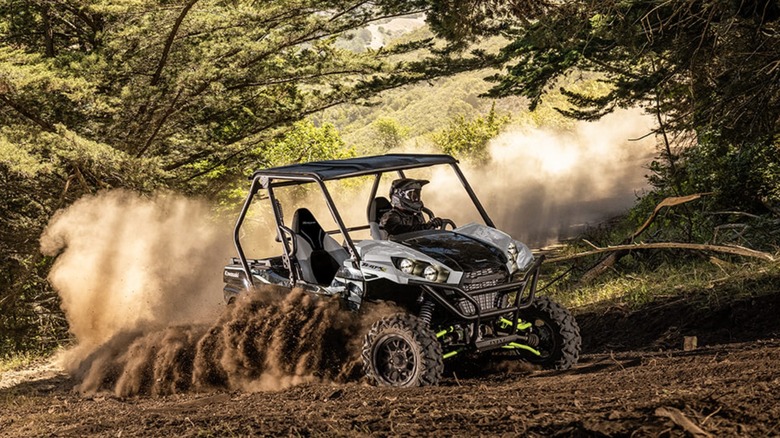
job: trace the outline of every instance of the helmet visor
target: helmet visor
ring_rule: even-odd
[[[416,202],[420,201],[421,197],[420,194],[421,190],[418,188],[409,188],[411,189],[402,190],[399,194],[405,199],[412,202]]]

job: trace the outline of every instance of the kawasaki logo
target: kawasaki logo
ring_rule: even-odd
[[[224,276],[234,278],[241,278],[241,276],[239,272],[237,272],[225,270],[224,272]]]

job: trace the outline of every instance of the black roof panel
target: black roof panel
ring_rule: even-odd
[[[253,177],[264,176],[276,179],[280,179],[300,177],[316,177],[322,180],[330,180],[363,175],[368,175],[382,172],[418,168],[432,165],[458,163],[452,156],[440,154],[387,154],[381,155],[351,158],[347,159],[322,161],[303,163],[258,170],[254,172]]]

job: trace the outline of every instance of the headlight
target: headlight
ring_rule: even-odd
[[[414,270],[414,263],[412,260],[406,259],[402,259],[399,264],[399,269],[403,272],[407,274],[412,274]]]
[[[427,262],[403,258],[393,258],[393,262],[396,267],[405,274],[424,278],[426,280],[432,282],[445,282],[449,276],[449,271],[443,267],[434,266]]]
[[[507,256],[510,267],[509,268],[511,273],[515,272],[517,269],[516,259],[517,261],[518,250],[517,246],[514,242],[510,242],[507,247]]]

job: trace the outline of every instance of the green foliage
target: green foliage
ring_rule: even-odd
[[[398,148],[402,146],[404,141],[408,136],[409,128],[400,124],[396,119],[385,117],[381,117],[374,121],[371,125],[374,132],[374,139],[372,146],[379,151],[385,151]]]
[[[20,172],[11,171],[5,163],[0,162],[0,186],[2,190],[0,201],[0,290],[0,353],[32,349],[50,349],[60,341],[67,330],[59,308],[59,302],[48,287],[45,279],[52,262],[38,253],[38,235],[45,225],[50,214],[62,205],[61,200],[65,195],[61,187],[51,194],[42,191],[55,188],[51,173],[40,171],[33,178]],[[27,173],[33,171],[29,168],[25,168]]]
[[[461,116],[452,121],[447,128],[433,135],[434,144],[445,153],[461,158],[483,163],[489,161],[490,157],[487,147],[491,139],[495,138],[509,121],[510,117],[506,115],[498,115],[493,106],[486,117],[478,117],[470,121]]]
[[[617,264],[587,284],[580,283],[582,276],[607,256],[603,254],[576,259],[571,263],[545,264],[545,278],[556,279],[544,292],[573,307],[590,306],[600,307],[623,306],[636,309],[659,298],[666,299],[676,296],[692,297],[712,301],[729,300],[778,292],[776,286],[780,273],[780,264],[719,253],[669,249],[634,251],[622,257]],[[642,242],[691,240],[721,245],[738,245],[766,251],[776,254],[780,248],[780,220],[770,216],[747,216],[739,214],[718,215],[706,210],[709,205],[706,197],[689,203],[663,209],[650,227],[636,239]],[[634,232],[648,217],[660,200],[656,191],[641,199],[628,215],[587,231],[576,241],[567,242],[560,250],[562,255],[584,252],[593,249],[585,241],[604,247],[619,243]],[[740,227],[729,227],[736,223]]]
[[[313,161],[348,158],[356,156],[355,147],[348,147],[345,143],[337,129],[331,124],[327,123],[317,127],[311,120],[307,119],[296,123],[279,138],[262,145],[253,150],[250,155],[255,157],[254,167],[246,166],[242,172],[250,176],[257,169]],[[242,179],[233,182],[219,193],[218,202],[220,211],[232,214],[240,207],[247,194],[247,188],[246,181]]]
[[[475,56],[465,60],[430,57],[430,42],[415,42],[386,51],[350,51],[337,44],[346,35],[382,18],[420,11],[420,5],[398,2],[356,4],[351,1],[274,0],[268,1],[177,0],[162,2],[150,0],[31,1],[9,0],[0,3],[0,271],[0,347],[14,349],[66,336],[57,297],[44,281],[51,262],[38,254],[37,241],[50,216],[82,196],[106,189],[122,188],[143,192],[164,188],[214,198],[235,189],[235,182],[262,165],[318,158],[332,158],[352,153],[337,141],[333,127],[294,124],[315,113],[348,102],[364,102],[381,91],[466,70],[485,61]],[[414,51],[418,56],[408,60],[397,58]],[[292,128],[291,138],[279,141]]]
[[[725,223],[708,215],[717,210],[739,210],[760,215],[770,212],[778,213],[778,137],[780,127],[780,1],[748,2],[704,0],[690,1],[582,1],[513,3],[469,0],[455,3],[432,0],[428,18],[434,31],[462,49],[468,43],[500,34],[510,40],[501,50],[495,63],[503,68],[488,79],[494,84],[485,95],[495,97],[519,95],[529,99],[532,110],[550,104],[557,93],[565,98],[565,104],[553,103],[553,109],[572,119],[593,120],[617,108],[641,106],[656,117],[660,151],[650,168],[654,190],[648,204],[663,198],[701,192],[714,193],[701,202],[699,212],[687,206],[666,216],[671,228],[680,232],[674,236],[687,240],[711,238],[713,228]]]
[[[649,168],[653,173],[648,178],[654,190],[644,197],[631,212],[637,226],[649,216],[656,204],[667,197],[682,194],[702,193],[707,194],[695,203],[673,209],[665,214],[658,220],[656,234],[658,239],[736,244],[774,252],[780,244],[780,234],[774,229],[780,214],[780,156],[777,143],[769,146],[763,143],[743,143],[739,146],[724,142],[714,134],[700,135],[697,146],[685,148],[674,157],[674,167],[665,159],[657,159],[650,163]],[[727,240],[730,235],[736,240]]]
[[[695,1],[645,1],[641,0],[594,2],[587,1],[535,2],[517,5],[496,1],[441,2],[433,0],[430,20],[438,33],[458,42],[479,37],[489,37],[501,32],[511,40],[502,50],[498,60],[505,70],[491,78],[496,83],[489,92],[491,96],[522,95],[529,98],[533,109],[562,75],[577,70],[597,72],[612,86],[608,94],[588,97],[570,89],[568,95],[575,108],[565,112],[572,117],[593,119],[617,107],[642,105],[662,112],[671,130],[700,129],[717,129],[727,142],[735,143],[761,141],[776,134],[780,112],[780,72],[776,63],[780,55],[780,4],[775,0],[759,3],[705,0]]]
[[[21,176],[29,178],[35,176],[39,173],[51,171],[51,165],[42,161],[40,157],[36,157],[33,152],[29,150],[22,145],[17,145],[8,140],[6,136],[0,136],[0,162],[10,170],[17,173]]]
[[[257,145],[268,143],[290,124],[310,114],[341,103],[364,99],[384,89],[448,72],[427,70],[426,63],[388,63],[390,53],[357,53],[337,47],[338,37],[380,18],[386,13],[398,14],[398,5],[385,9],[367,7],[356,8],[350,1],[321,2],[282,0],[269,2],[201,0],[162,5],[149,0],[131,2],[102,1],[76,7],[67,2],[48,5],[20,1],[6,4],[0,45],[0,99],[4,104],[3,123],[23,131],[33,129],[54,134],[65,133],[121,152],[131,159],[154,158],[159,169],[154,179],[173,188],[208,194],[218,193],[224,182],[237,178],[247,162],[256,159]],[[40,140],[33,148],[45,152],[50,146]],[[397,48],[392,57],[411,49]]]
[[[780,145],[776,143],[771,147],[758,143],[743,143],[740,147],[703,138],[699,142],[698,147],[685,150],[681,158],[681,176],[684,186],[691,192],[713,191],[712,202],[715,208],[724,209],[730,208],[745,211],[760,211],[764,205],[780,205]]]
[[[780,275],[780,265],[765,263],[732,263],[717,259],[711,261],[700,259],[674,261],[650,268],[639,263],[632,270],[625,269],[605,276],[597,283],[587,286],[558,284],[547,293],[566,306],[572,308],[584,307],[595,308],[603,308],[619,306],[635,310],[657,299],[668,299],[674,296],[694,298],[701,300],[702,307],[715,303],[776,293],[776,285]]]
[[[0,372],[12,371],[26,367],[28,367],[37,361],[41,359],[42,354],[29,351],[14,353],[4,356],[0,356]]]
[[[356,156],[354,148],[348,148],[338,132],[332,124],[327,123],[317,127],[308,119],[294,124],[292,129],[286,133],[280,140],[274,142],[264,153],[266,158],[265,167],[271,167],[313,161],[348,158]]]

